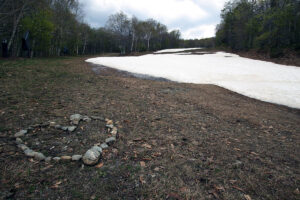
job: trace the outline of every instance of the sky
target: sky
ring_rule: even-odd
[[[215,27],[220,21],[220,13],[224,5],[229,0],[79,0],[83,7],[84,16],[85,22],[96,28],[105,26],[106,21],[110,15],[122,11],[129,16],[135,16],[141,20],[152,18],[166,25],[170,31],[176,29],[180,29],[183,39],[197,39],[211,37],[215,36]]]

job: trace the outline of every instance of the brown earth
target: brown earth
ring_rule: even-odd
[[[44,59],[0,61],[0,198],[7,199],[247,199],[299,199],[300,179],[299,161],[300,143],[300,110],[255,100],[213,85],[184,84],[164,81],[136,79],[129,74],[106,68],[98,67],[95,74],[95,67],[84,62],[85,58],[59,58],[55,59]],[[103,166],[93,167],[84,166],[79,162],[45,163],[26,158],[15,145],[13,135],[17,131],[30,125],[51,120],[67,123],[69,116],[75,113],[103,116],[114,120],[120,131],[120,139],[104,153],[102,160]],[[37,131],[33,138],[27,138],[27,143],[33,145],[36,140],[44,142],[42,146],[33,146],[38,149],[45,148],[43,152],[47,154],[49,147],[55,144],[58,152],[67,153],[80,152],[89,147],[94,137],[103,132],[103,124],[82,123],[83,135],[78,131],[72,135],[52,133],[47,130]],[[63,152],[63,138],[70,138],[72,148]],[[46,137],[51,133],[56,137]]]

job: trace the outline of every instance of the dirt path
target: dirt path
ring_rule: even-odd
[[[102,70],[98,75],[92,71],[92,66],[84,62],[84,58],[22,60],[5,62],[0,60],[0,87],[1,91],[0,102],[0,182],[0,197],[18,199],[169,199],[298,199],[300,186],[299,156],[300,148],[300,111],[251,99],[213,85],[199,85],[138,79],[111,69]],[[104,165],[100,168],[83,166],[79,162],[41,163],[27,158],[16,147],[12,135],[18,130],[33,124],[50,120],[67,121],[68,116],[75,113],[103,116],[115,120],[120,130],[120,139],[111,150],[104,153],[102,161]],[[48,139],[44,146],[50,145],[67,136],[54,135],[53,140]],[[99,124],[83,125],[96,132]],[[85,146],[85,144],[74,140],[73,144]],[[40,139],[38,133],[34,139]],[[92,133],[86,137],[93,137]]]

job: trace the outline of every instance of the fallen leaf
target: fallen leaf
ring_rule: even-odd
[[[230,183],[233,184],[237,182],[237,180],[229,180]]]
[[[97,163],[96,168],[100,168],[103,167],[104,163],[102,162],[98,164]]]
[[[146,182],[143,178],[143,176],[140,176],[139,179],[142,184],[146,184]]]
[[[241,188],[237,186],[233,185],[232,187],[240,191],[244,192],[245,191]]]
[[[252,200],[250,196],[245,194],[244,196],[246,200]]]
[[[152,146],[146,143],[141,146],[144,147],[148,149],[152,149]]]
[[[180,191],[184,193],[187,193],[189,191],[187,187],[182,187],[181,189],[180,187]]]
[[[219,191],[225,191],[224,187],[222,186],[220,186],[214,185],[214,188]]]
[[[256,152],[251,152],[252,155],[258,156],[260,154],[254,153]]]
[[[146,165],[144,161],[141,161],[140,163],[141,167],[146,167]]]
[[[53,188],[58,188],[59,186],[62,182],[63,181],[58,181],[52,186],[50,187]]]
[[[158,167],[154,168],[154,171],[159,171],[160,169],[161,168]]]
[[[174,193],[169,193],[167,197],[167,199],[175,199],[180,200],[181,198],[178,194]]]
[[[242,150],[238,148],[234,148],[235,151],[240,151]]]
[[[161,153],[157,152],[155,154],[154,152],[151,156],[153,157],[157,157],[161,156]]]
[[[50,166],[47,166],[41,169],[41,171],[44,171],[54,166],[52,165],[48,165]]]

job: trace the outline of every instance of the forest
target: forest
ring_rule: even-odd
[[[239,0],[237,1],[231,1],[226,4],[221,14],[222,22],[217,26],[216,35],[216,45],[219,46],[228,47],[235,51],[242,51],[255,50],[259,52],[264,52],[269,54],[271,58],[283,56],[286,50],[291,51],[300,51],[300,0]]]
[[[174,48],[179,47],[180,41],[180,30],[168,31],[167,27],[154,19],[140,20],[134,16],[130,18],[122,12],[117,13],[110,16],[105,26],[100,28],[93,28],[83,21],[84,14],[78,1],[74,0],[0,0],[0,38],[2,42],[7,44],[8,54],[13,57],[20,56],[48,56],[75,55],[96,54],[106,52],[117,52],[124,54],[133,52],[148,51],[167,48]]]
[[[16,57],[20,56],[39,57],[46,56],[79,55],[106,53],[114,52],[122,54],[127,54],[135,52],[152,51],[160,49],[190,47],[226,48],[235,51],[247,51],[252,50],[269,54],[272,57],[280,57],[287,51],[299,52],[300,46],[300,0],[231,0],[226,3],[221,13],[221,22],[216,28],[216,37],[201,39],[193,39],[185,40],[181,38],[180,30],[169,31],[167,26],[153,19],[141,20],[134,16],[130,17],[122,12],[111,14],[104,27],[94,28],[84,21],[84,14],[78,0],[0,0],[0,39],[6,47],[8,56]]]

